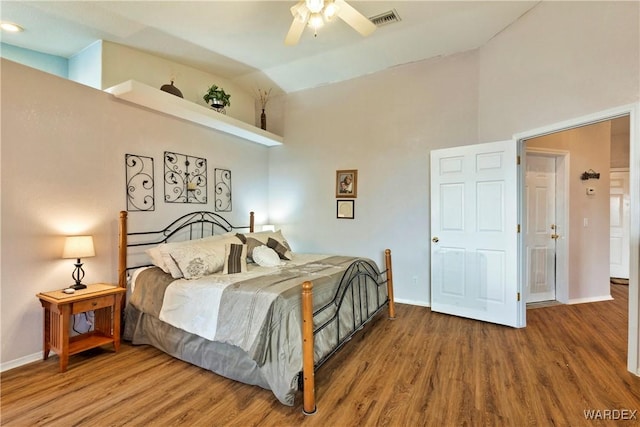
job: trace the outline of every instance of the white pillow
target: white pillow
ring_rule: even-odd
[[[197,279],[207,275],[212,274],[222,269],[224,265],[224,250],[217,249],[211,245],[200,244],[196,245],[189,245],[175,248],[171,250],[171,256],[177,264],[182,274],[185,279]]]
[[[184,273],[177,261],[178,258],[182,260],[183,268],[189,265],[189,257],[194,258],[197,254],[198,250],[204,250],[208,252],[205,256],[212,250],[219,254],[224,254],[225,246],[226,243],[240,243],[240,239],[230,232],[225,234],[209,237],[201,239],[163,244],[159,246],[162,258],[165,262],[172,277],[176,279],[184,277]],[[210,274],[221,270],[223,265],[212,261],[206,269],[207,272],[213,267],[218,269],[205,274]],[[183,249],[193,247],[194,251],[189,251],[187,256]],[[173,253],[177,251],[176,256]]]
[[[162,269],[165,273],[169,273],[168,267],[162,256],[162,252],[160,250],[159,246],[158,246],[147,249],[145,252],[150,257],[152,264],[153,264]]]
[[[284,264],[275,250],[264,245],[254,248],[253,253],[253,259],[258,265],[266,267],[279,266]]]
[[[168,271],[175,279],[184,277],[179,267],[176,262],[171,255],[171,251],[183,247],[193,244],[192,241],[185,241],[183,242],[174,242],[161,244],[158,248],[160,252],[163,261],[166,266]]]

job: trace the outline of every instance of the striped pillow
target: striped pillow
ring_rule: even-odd
[[[247,271],[247,265],[246,261],[247,251],[247,245],[230,243],[225,245],[225,257],[223,270],[223,274],[230,274],[243,273]]]
[[[269,237],[267,242],[267,246],[275,251],[281,259],[286,260],[290,260],[287,253],[288,249],[283,245],[281,244],[276,240],[270,237]]]
[[[251,237],[247,237],[244,235],[239,233],[235,235],[237,236],[243,243],[247,245],[247,258],[249,262],[253,261],[253,253],[254,249],[265,244],[257,239]]]

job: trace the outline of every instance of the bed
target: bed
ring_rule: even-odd
[[[385,268],[382,272],[371,259],[336,255],[299,254],[291,250],[281,231],[254,231],[254,214],[250,213],[249,225],[236,227],[214,212],[198,211],[182,216],[161,230],[130,232],[127,226],[127,212],[121,211],[119,223],[119,285],[128,289],[124,317],[123,338],[137,345],[151,345],[175,357],[234,380],[271,390],[280,403],[293,406],[296,395],[302,390],[304,414],[315,414],[315,371],[367,323],[386,308],[390,319],[395,317],[390,249],[384,251]]]

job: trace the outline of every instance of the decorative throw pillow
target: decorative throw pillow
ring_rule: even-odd
[[[243,273],[247,271],[246,257],[247,251],[247,245],[232,243],[227,243],[225,246],[225,256],[224,261],[223,274],[230,274]]]
[[[280,259],[287,260],[291,260],[289,259],[291,258],[286,255],[291,255],[286,253],[288,252],[287,248],[276,240],[270,237],[269,237],[267,241],[267,246],[275,251],[278,255]]]
[[[160,245],[159,247],[162,257],[165,262],[172,277],[176,279],[184,277],[184,273],[175,258],[181,258],[183,262],[183,269],[188,263],[188,259],[184,257],[194,258],[198,251],[208,251],[205,256],[211,251],[215,251],[216,254],[224,254],[226,243],[240,243],[240,240],[233,234],[224,234],[188,241],[173,242]],[[224,264],[215,261],[211,261],[206,268],[206,274],[211,274],[221,270]],[[181,252],[181,249],[190,247],[194,248],[188,256]],[[179,251],[176,257],[173,256],[175,251]],[[216,270],[210,271],[213,268],[217,268]]]
[[[264,246],[264,243],[261,242],[256,239],[250,237],[246,239],[247,249],[247,257],[254,261],[253,256],[254,251],[257,247]]]
[[[168,273],[170,273],[174,279],[182,278],[183,274],[176,262],[171,255],[171,251],[176,249],[182,246],[188,246],[191,242],[174,242],[170,243],[161,244],[158,248],[161,254],[162,259],[167,267]]]
[[[253,260],[259,265],[265,267],[279,266],[285,263],[280,259],[278,254],[272,249],[264,245],[256,247],[253,251]]]
[[[176,262],[185,279],[197,279],[207,275],[212,274],[222,269],[224,265],[224,257],[223,246],[216,250],[212,245],[197,244],[174,248],[171,252],[171,256]]]
[[[254,239],[262,245],[267,245],[269,238],[273,239],[280,244],[286,249],[284,252],[285,259],[290,260],[292,257],[291,249],[287,241],[282,234],[281,229],[276,231],[266,231],[243,234],[238,233],[237,235],[243,242],[250,246],[248,249],[248,258],[252,258],[252,253],[256,243],[254,241],[252,246],[249,239]]]

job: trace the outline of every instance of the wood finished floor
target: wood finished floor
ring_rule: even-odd
[[[398,304],[396,320],[379,319],[338,353],[317,374],[318,414],[305,417],[301,412],[301,401],[294,408],[281,405],[269,391],[231,381],[175,359],[147,346],[135,347],[125,343],[117,354],[99,349],[72,356],[66,373],[57,373],[58,356],[1,373],[0,424],[8,426],[178,426],[553,426],[639,425],[639,420],[621,421],[585,420],[584,410],[640,410],[640,379],[626,371],[628,287],[612,285],[613,301],[527,310],[527,328],[515,329],[434,313],[427,308]]]

